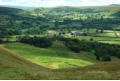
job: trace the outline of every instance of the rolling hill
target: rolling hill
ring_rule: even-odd
[[[1,58],[0,59],[0,75],[1,73],[0,79],[3,80],[34,80],[50,80],[48,79],[57,80],[89,80],[87,79],[92,80],[111,80],[115,79],[116,80],[120,79],[120,69],[119,71],[120,66],[119,62],[113,62],[99,63],[97,64],[84,67],[69,68],[65,69],[53,70],[45,68],[36,64],[32,63],[31,62],[24,59],[18,55],[17,55],[9,50],[1,46],[0,47],[0,57],[3,57]]]
[[[66,68],[73,67],[82,66],[86,66],[91,65],[97,62],[95,58],[95,55],[93,54],[89,55],[90,53],[88,52],[75,53],[71,51],[66,47],[65,48],[64,44],[58,41],[54,43],[52,47],[48,48],[40,48],[25,44],[19,43],[8,44],[4,44],[5,47],[15,52],[19,55],[23,57],[28,60],[40,65],[45,67],[48,68],[55,69]],[[33,51],[28,51],[31,50]]]
[[[1,73],[0,79],[28,79],[32,78],[29,73],[32,73],[33,70],[37,72],[39,70],[41,70],[41,72],[44,71],[44,72],[48,70],[47,69],[42,67],[30,62],[31,61],[28,61],[14,53],[7,49],[1,46],[0,47],[0,57],[3,57],[1,58],[0,59],[0,67],[1,65],[0,70],[0,75]]]
[[[3,80],[57,80],[94,80],[116,80],[120,79],[120,61],[118,58],[114,57],[111,62],[98,62],[92,52],[81,51],[80,53],[75,53],[67,48],[63,44],[62,42],[58,41],[56,41],[51,47],[47,48],[41,48],[35,47],[31,45],[20,43],[9,43],[1,44],[0,47],[0,79]],[[15,8],[1,7],[0,8],[0,36],[8,37],[13,35],[25,35],[32,34],[34,37],[34,34],[45,34],[46,31],[53,30],[61,29],[64,31],[63,29],[69,30],[70,26],[72,31],[74,29],[79,31],[81,26],[82,27],[89,27],[91,28],[95,26],[97,28],[99,24],[103,24],[102,26],[106,28],[107,26],[110,27],[118,27],[120,23],[119,21],[120,13],[120,6],[112,6],[92,7],[73,7],[65,6],[65,7],[43,8],[39,8],[24,10]],[[98,41],[111,42],[119,43],[119,38],[115,38],[114,33],[109,32],[111,33],[97,33],[98,37],[93,37],[94,39]],[[89,40],[92,36],[79,36],[75,38],[81,39],[85,39]],[[58,25],[62,23],[62,25],[58,26]],[[104,36],[105,37],[100,37],[100,36]],[[105,22],[104,24],[102,23]],[[107,23],[108,25],[105,24]]]
[[[18,14],[23,10],[14,8],[4,7],[0,7],[0,14],[5,15],[9,15]]]
[[[120,4],[111,4],[111,6],[120,6]]]
[[[74,14],[100,14],[105,15],[110,17],[111,15],[118,12],[119,10],[120,12],[120,7],[118,6],[114,6],[116,5],[112,6],[111,5],[109,6],[96,6],[90,7],[92,6],[84,7],[79,7],[65,6],[56,7],[48,8],[38,8],[32,9],[32,12],[35,12],[37,14],[45,14],[50,15],[48,14],[52,15],[54,12],[54,15],[65,15],[72,16]]]
[[[65,29],[69,28],[71,31],[74,27],[76,29],[85,28],[88,26],[84,23],[87,23],[91,26],[89,26],[90,28],[94,27],[97,28],[96,26],[100,23],[99,20],[103,18],[104,19],[103,23],[104,21],[103,28],[105,23],[105,28],[103,29],[110,29],[111,27],[111,26],[117,25],[118,27],[119,23],[120,11],[120,6],[111,6],[93,7],[74,7],[64,6],[66,7],[62,7],[46,8],[41,8],[29,9],[27,10],[14,8],[4,7],[0,7],[0,29],[4,31],[6,31],[1,33],[3,35],[13,35],[30,34],[40,34],[46,32],[47,30],[54,29]],[[92,27],[89,23],[93,23],[93,24]],[[69,21],[72,24],[70,25],[69,26]],[[60,22],[57,24],[56,20],[57,21]],[[57,26],[58,24],[60,26]],[[97,22],[96,20],[97,18]],[[94,23],[92,22],[96,22]],[[111,24],[112,22],[112,25]]]
[[[11,8],[24,9],[32,9],[36,7],[29,7],[21,6],[17,6],[5,5],[0,5],[0,7],[7,7]]]

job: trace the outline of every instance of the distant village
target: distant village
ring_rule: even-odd
[[[68,33],[51,33],[53,32],[49,33],[44,34],[47,36],[87,36],[89,34],[82,32],[72,31],[74,32]]]

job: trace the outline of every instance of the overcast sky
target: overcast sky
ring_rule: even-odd
[[[98,6],[105,5],[116,4],[120,4],[120,0],[0,0],[0,5],[5,5],[20,6],[35,7],[47,7],[62,6]]]

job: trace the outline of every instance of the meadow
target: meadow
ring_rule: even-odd
[[[34,80],[94,80],[119,80],[120,78],[120,72],[119,67],[120,69],[119,61],[115,62],[105,62],[96,64],[83,67],[70,68],[62,69],[56,69],[54,70],[48,69],[25,59],[19,55],[18,55],[10,50],[7,49],[2,46],[0,46],[0,57],[3,57],[0,60],[0,79],[3,80]]]
[[[91,37],[93,40],[93,41],[103,43],[113,44],[120,45],[120,41],[119,43],[120,39],[120,37],[118,33],[120,32],[118,31],[108,30],[104,30],[104,32],[102,33],[95,33],[96,29],[90,29],[89,33],[91,33],[91,35],[85,36],[71,36],[73,35],[69,36],[65,36],[63,37],[77,39],[82,40],[91,41]],[[17,40],[19,37],[23,37],[27,35],[15,35],[13,36],[8,37],[10,38],[5,38],[2,40],[6,41],[7,40],[12,42],[17,41]],[[40,37],[46,37],[46,35],[44,34],[37,34],[35,35],[28,35],[31,37],[35,37],[33,36]],[[56,33],[57,32],[58,33],[60,31],[54,31],[56,30],[52,31],[54,30],[49,30],[46,32],[52,33]],[[81,30],[74,30],[77,32],[85,32],[85,29]]]
[[[120,42],[120,37],[118,36],[116,36],[115,32],[110,30],[106,30],[105,32],[101,33],[95,33],[95,31],[94,30],[90,30],[92,31],[90,32],[94,34],[87,36],[66,36],[64,37],[70,38],[82,40],[91,41],[91,37],[93,40],[92,41],[98,42],[111,44],[115,44],[119,45],[120,44],[119,40]],[[118,32],[120,31],[115,31]]]
[[[96,62],[94,54],[89,55],[90,53],[88,52],[75,53],[71,51],[60,42],[58,41],[54,43],[52,47],[48,48],[40,48],[25,44],[19,43],[8,44],[4,44],[5,47],[11,50],[24,58],[30,61],[45,67],[48,68],[54,69],[65,68],[72,67],[81,66],[85,66],[94,64]]]

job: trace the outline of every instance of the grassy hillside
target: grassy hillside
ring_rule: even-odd
[[[12,8],[4,7],[0,7],[0,14],[4,15],[7,14],[5,15],[10,15],[20,13],[20,11],[23,11],[20,9]]]
[[[76,79],[89,80],[93,79],[91,80],[106,80],[104,79],[110,80],[108,79],[114,80],[115,79],[116,80],[120,78],[119,72],[120,74],[119,66],[120,68],[119,62],[107,62],[109,63],[105,62],[107,63],[100,63],[95,65],[84,67],[73,68],[71,69],[72,68],[68,69],[64,69],[56,71],[58,72],[58,75],[60,71],[62,74],[67,74],[67,75],[63,77],[62,75],[62,78],[68,79],[68,78],[73,80]],[[73,76],[74,77],[69,77],[69,76]]]
[[[54,43],[52,47],[48,48],[40,48],[25,44],[17,43],[9,44],[5,44],[4,46],[20,55],[21,56],[25,57],[24,58],[29,60],[42,66],[53,69],[63,68],[72,67],[81,66],[85,66],[94,64],[94,62],[96,62],[94,54],[91,53],[91,54],[88,52],[75,53],[73,52],[68,50],[61,42],[58,41]]]
[[[79,30],[82,28],[88,28],[86,27],[93,28],[101,28],[101,27],[105,29],[110,29],[114,27],[115,26],[119,26],[120,23],[118,22],[120,21],[119,18],[120,6],[104,6],[100,7],[64,7],[46,8],[37,8],[29,10],[25,10],[13,8],[4,7],[0,7],[0,29],[2,32],[0,32],[0,35],[6,35],[4,36],[12,35],[35,34],[39,34],[44,33],[48,30],[52,30],[50,29],[57,30],[63,30],[61,29],[69,30],[67,29],[71,30],[75,29]],[[6,32],[3,32],[4,30]]]
[[[79,15],[80,17],[79,13],[80,14],[82,15],[80,16],[84,16],[84,14],[93,15],[99,14],[100,15],[98,16],[103,15],[107,17],[109,17],[116,13],[117,14],[119,10],[120,12],[120,6],[97,6],[89,7],[91,6],[85,7],[78,7],[66,6],[62,6],[60,7],[46,8],[40,8],[32,9],[31,12],[35,14],[43,14],[52,15],[54,12],[54,15],[59,15],[60,18],[61,15],[66,16],[70,16],[68,17],[73,16],[75,17],[76,13],[78,17]],[[113,15],[116,16],[118,15]]]
[[[10,79],[14,80],[12,79],[19,80],[39,80],[43,79],[45,80],[50,79],[54,80],[52,79],[63,80],[69,80],[67,79],[75,80],[73,79],[78,80],[76,79],[81,80],[89,80],[87,79],[91,80],[95,79],[96,80],[100,80],[107,79],[105,80],[112,79],[110,80],[116,79],[114,80],[120,79],[120,69],[119,71],[120,66],[119,62],[112,62],[100,63],[98,64],[85,67],[81,67],[65,69],[53,70],[47,69],[37,65],[29,62],[7,49],[0,46],[0,76],[1,74],[0,78],[1,80],[5,79],[5,80],[9,79],[10,81]]]
[[[45,74],[46,70],[48,73],[47,69],[37,65],[26,60],[16,54],[5,48],[1,46],[0,47],[0,58],[1,56],[0,61],[0,79],[33,79],[31,75],[34,71],[35,72],[41,71],[42,74],[43,70]]]
[[[0,7],[0,35],[3,36],[18,35],[22,34],[26,34],[26,32],[32,33],[33,34],[35,33],[40,34],[43,29],[47,28],[47,27],[49,24],[47,21],[45,21],[46,19],[42,17],[38,18],[40,17],[36,17],[32,16],[31,15],[29,10],[25,10],[14,8],[4,7]],[[50,24],[51,25],[51,22]]]
[[[90,51],[88,52],[82,51],[79,53],[73,53],[75,52],[69,50],[63,43],[59,41],[55,41],[53,45],[51,47],[47,48],[41,48],[35,47],[31,45],[20,43],[7,43],[0,45],[0,79],[5,80],[3,79],[8,79],[8,80],[12,79],[27,80],[25,79],[36,80],[46,79],[49,80],[53,79],[56,80],[71,80],[75,79],[82,80],[99,80],[101,79],[106,80],[110,79],[111,80],[120,79],[120,60],[117,58],[112,56],[112,61],[110,62],[99,62],[96,60],[96,56],[94,55],[94,51]],[[57,31],[53,33],[55,33],[58,31],[62,31],[63,34],[69,30],[72,31],[76,30],[81,32],[85,32],[81,28],[90,28],[91,30],[92,35],[88,36],[65,36],[67,37],[90,41],[92,37],[94,42],[95,41],[105,43],[116,44],[120,44],[120,40],[119,35],[117,38],[116,34],[119,34],[120,25],[119,21],[120,13],[120,6],[103,6],[101,7],[66,7],[44,8],[40,8],[29,10],[23,10],[14,8],[0,7],[0,36],[7,37],[3,39],[5,39],[5,42],[7,38],[13,35],[18,35],[19,36],[27,34],[27,35],[31,34],[31,37],[36,36],[33,34],[37,34],[39,36],[44,36],[46,32],[47,31],[52,30],[54,30],[50,32]],[[104,29],[108,27],[110,29],[105,30],[105,32],[101,33],[95,33],[97,29],[101,28],[102,26]],[[109,30],[114,27],[114,32]],[[15,36],[12,40],[16,40]]]

